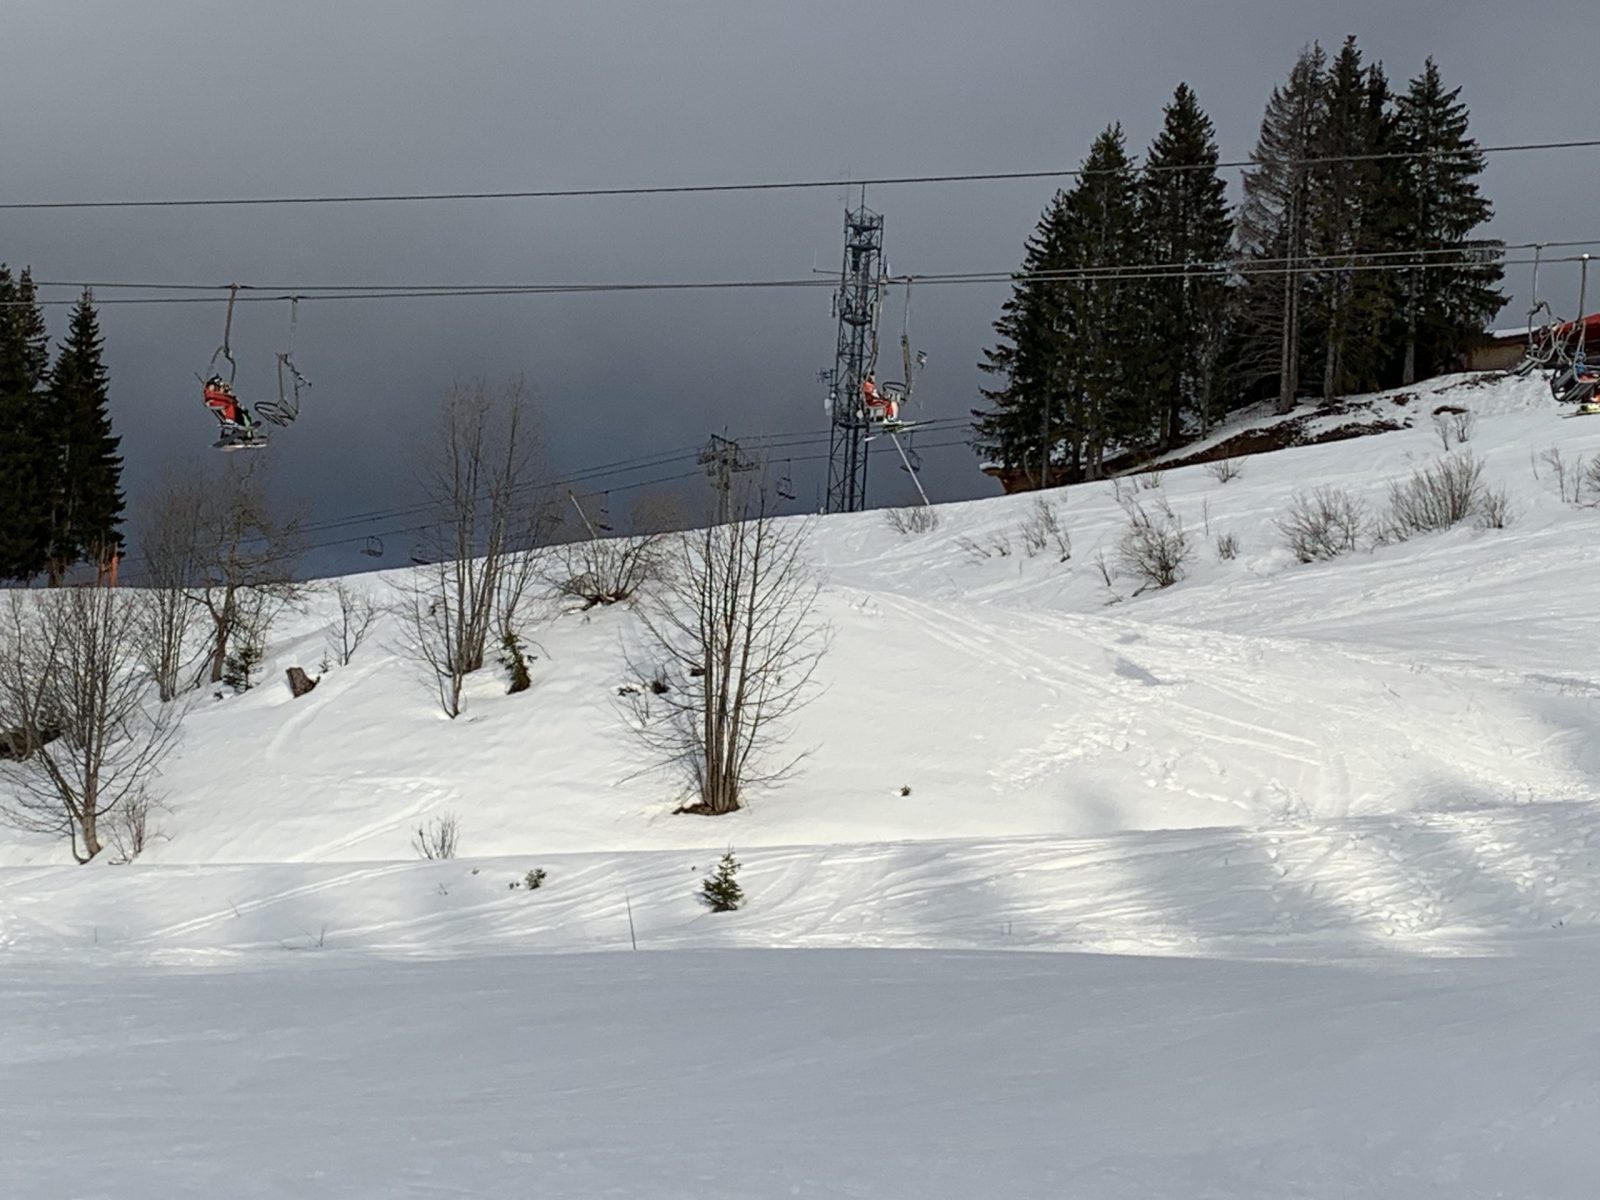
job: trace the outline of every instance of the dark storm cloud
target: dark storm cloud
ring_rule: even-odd
[[[1248,153],[1266,95],[1309,39],[1333,46],[1348,32],[1401,83],[1432,53],[1468,101],[1484,143],[1589,136],[1590,20],[1588,4],[1294,2],[1156,3],[470,3],[72,4],[11,0],[0,19],[0,199],[33,199],[510,189],[1002,170],[1076,165],[1096,131],[1120,119],[1135,150],[1147,143],[1175,83],[1188,80],[1216,121],[1226,157]],[[567,469],[696,443],[723,427],[736,434],[819,429],[824,418],[815,372],[830,360],[833,334],[825,291],[304,304],[296,351],[314,385],[303,420],[272,449],[278,485],[328,516],[407,500],[406,455],[439,392],[455,378],[525,372],[543,397],[553,455]],[[0,256],[45,278],[314,284],[794,277],[838,262],[842,194],[805,193],[268,209],[0,213]],[[102,314],[132,488],[148,487],[162,465],[203,445],[210,431],[193,382],[220,336],[221,307],[107,307]],[[877,189],[895,271],[1009,269],[1053,187],[1048,181]],[[1485,180],[1499,211],[1493,231],[1510,240],[1600,236],[1591,206],[1600,156],[1589,151],[1497,158]],[[931,288],[916,294],[914,339],[931,354],[919,397],[933,417],[961,417],[976,397],[978,360],[1003,288]],[[235,335],[245,393],[268,392],[288,313],[265,305],[242,308]],[[968,450],[929,451],[926,481],[937,498],[988,494]],[[906,491],[904,476],[882,469],[873,487],[883,499]],[[1549,281],[1556,301],[1572,304],[1576,273]],[[803,496],[816,491],[816,464],[795,465]]]

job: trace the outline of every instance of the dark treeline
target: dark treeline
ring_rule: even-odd
[[[120,526],[124,503],[120,482],[122,462],[107,410],[109,383],[102,357],[103,342],[91,296],[86,292],[73,308],[67,334],[52,360],[45,322],[29,271],[15,275],[0,263],[0,581],[61,583],[79,563],[106,564],[121,548]]]
[[[1457,89],[1447,89],[1433,60],[1397,95],[1380,64],[1366,65],[1353,37],[1332,60],[1313,43],[1268,101],[1239,206],[1229,204],[1212,123],[1189,86],[1179,84],[1141,166],[1130,156],[1119,124],[1096,137],[1074,187],[1057,192],[1026,244],[1023,266],[994,326],[999,339],[980,365],[997,382],[982,391],[989,407],[974,411],[975,449],[987,460],[1048,484],[1098,478],[1114,453],[1176,446],[1240,405],[1270,399],[1286,412],[1303,396],[1328,397],[1398,385],[1451,368],[1502,303],[1497,243],[1473,235],[1493,214],[1476,181],[1484,165]]]

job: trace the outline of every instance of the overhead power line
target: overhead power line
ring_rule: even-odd
[[[386,203],[412,203],[723,194],[870,187],[1077,178],[1096,173],[1079,168],[1050,168],[1030,170],[884,176],[854,179],[838,178],[722,183],[400,193],[139,199],[26,201],[0,202],[0,210],[135,209],[267,206],[311,206]],[[1525,152],[1600,148],[1600,139],[1516,143],[1479,147],[1469,151],[1402,151],[1313,157],[1281,161],[1286,166],[1315,166],[1335,163],[1422,158],[1447,158]],[[1180,164],[1144,168],[1162,172],[1247,169],[1258,164],[1251,158],[1206,164]]]
[[[888,282],[930,286],[997,285],[1031,280],[1045,282],[1150,281],[1211,275],[1244,277],[1328,271],[1406,271],[1451,269],[1484,265],[1510,266],[1533,265],[1534,258],[1508,258],[1507,251],[1600,245],[1598,238],[1512,245],[1474,244],[1431,250],[1376,251],[1288,258],[1245,259],[1147,264],[1133,262],[1107,263],[1049,271],[1024,272],[1016,269],[900,275]],[[292,300],[315,301],[500,298],[530,296],[703,291],[833,289],[838,281],[829,275],[783,279],[436,285],[373,285],[345,288],[334,285],[302,285],[283,289],[237,284],[237,303],[280,303]],[[236,285],[192,284],[85,283],[74,281],[40,281],[35,287],[87,290],[152,290],[208,293],[198,294],[96,297],[95,306],[212,304],[227,298]],[[59,306],[77,303],[74,298],[8,302],[12,306]],[[1539,265],[1548,266],[1582,261],[1587,255],[1543,256]]]

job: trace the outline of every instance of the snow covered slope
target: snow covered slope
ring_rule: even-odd
[[[1444,384],[1416,403],[1458,403],[1480,414],[1472,443],[1492,483],[1511,492],[1517,520],[1508,530],[1461,528],[1317,565],[1295,564],[1274,525],[1296,491],[1316,483],[1344,487],[1379,507],[1388,483],[1440,454],[1432,426],[1255,457],[1227,484],[1198,466],[1165,472],[1159,488],[1197,542],[1187,579],[1166,591],[1136,595],[1133,580],[1104,581],[1095,559],[1113,556],[1124,519],[1109,482],[1053,493],[1074,550],[1065,564],[1053,549],[1029,558],[1020,533],[1034,500],[1023,496],[942,507],[937,532],[901,536],[875,512],[819,521],[814,546],[829,580],[822,607],[835,632],[819,700],[802,716],[795,744],[813,751],[798,779],[715,826],[670,815],[676,785],[651,772],[616,703],[633,618],[619,609],[553,617],[539,629],[534,691],[506,698],[493,671],[475,681],[466,717],[446,722],[383,623],[350,667],[333,669],[313,695],[293,701],[281,684],[282,667],[321,659],[333,602],[325,597],[276,633],[264,686],[242,697],[199,701],[167,775],[169,839],[147,851],[148,863],[405,859],[414,823],[446,808],[461,813],[467,855],[1047,834],[1068,836],[1593,798],[1600,757],[1590,730],[1600,679],[1600,620],[1586,594],[1600,575],[1596,510],[1563,504],[1535,457],[1557,444],[1569,460],[1600,451],[1600,422],[1563,421],[1537,381]],[[5,861],[60,861],[62,850],[6,835]],[[1224,532],[1238,539],[1238,558],[1220,560],[1213,541]],[[382,576],[356,579],[383,597]]]
[[[281,671],[321,659],[335,605],[325,596],[276,631],[264,685],[244,696],[198,700],[166,775],[165,834],[135,865],[67,866],[61,846],[0,834],[0,1195],[26,1200],[488,1196],[833,1197],[1484,1197],[1588,1200],[1600,1175],[1600,1053],[1589,1008],[1600,979],[1600,614],[1600,509],[1562,500],[1546,452],[1573,463],[1600,455],[1600,421],[1564,420],[1540,382],[1458,378],[1366,404],[1408,410],[1411,427],[1250,458],[1228,483],[1199,466],[1166,469],[1158,491],[1197,542],[1183,582],[1153,593],[1114,573],[1120,487],[1153,506],[1158,492],[1132,479],[1051,493],[1073,553],[1026,551],[1032,496],[942,506],[936,531],[901,535],[877,512],[819,520],[813,541],[834,641],[794,744],[812,751],[798,776],[729,818],[674,816],[675,783],[651,771],[617,704],[635,619],[625,609],[550,616],[538,630],[533,690],[509,698],[492,670],[473,680],[466,715],[447,722],[386,625],[306,698],[290,699]],[[1442,452],[1428,413],[1446,403],[1476,415],[1470,447],[1516,512],[1509,529],[1454,528],[1312,566],[1294,562],[1274,524],[1300,489],[1337,485],[1379,508],[1389,486]],[[714,916],[695,902],[698,879],[729,844],[744,862],[745,909]],[[418,863],[408,843],[415,825],[448,810],[461,816],[462,859]],[[537,892],[509,886],[535,866],[549,871]],[[384,596],[383,575],[352,581]]]

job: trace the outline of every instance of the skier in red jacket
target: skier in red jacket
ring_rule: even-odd
[[[256,422],[248,410],[237,400],[231,385],[215,374],[203,384],[203,402],[217,417],[221,426],[221,440],[216,444],[220,447],[250,442],[255,439]]]

